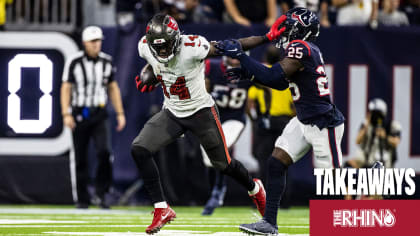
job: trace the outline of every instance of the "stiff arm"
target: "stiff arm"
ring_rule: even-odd
[[[238,39],[242,46],[243,51],[247,51],[265,43],[266,43],[270,42],[267,36],[249,36],[251,37],[247,37]],[[213,40],[210,44],[210,49],[208,54],[206,58],[220,56],[222,56],[222,54],[218,53],[218,49],[214,46],[218,43],[214,41]]]

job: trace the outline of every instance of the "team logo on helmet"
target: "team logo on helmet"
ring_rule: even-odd
[[[296,7],[286,12],[287,20],[280,26],[286,28],[282,36],[277,43],[276,46],[280,48],[286,48],[289,43],[294,40],[314,41],[318,37],[319,33],[319,20],[316,14],[305,8],[300,7]]]
[[[300,8],[302,9],[297,9],[296,11],[292,13],[291,18],[296,19],[300,23],[305,26],[309,26],[314,14],[310,11],[306,10],[308,9],[304,9]],[[310,14],[307,14],[308,13]]]
[[[178,30],[178,25],[174,18],[170,16],[169,17],[169,23],[167,25],[168,27],[176,31]]]

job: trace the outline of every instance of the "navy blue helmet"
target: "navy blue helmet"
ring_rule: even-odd
[[[285,48],[288,44],[290,42],[294,40],[314,41],[318,37],[319,33],[320,23],[318,18],[316,14],[305,8],[301,7],[296,7],[286,12],[287,19],[285,20],[279,28],[286,27],[285,31],[282,35],[276,47],[281,47]]]

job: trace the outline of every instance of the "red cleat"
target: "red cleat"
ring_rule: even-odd
[[[252,195],[249,195],[253,201],[261,215],[262,216],[264,216],[266,204],[266,193],[263,185],[260,179],[254,178],[254,182],[259,185],[259,190],[256,194]]]
[[[158,232],[165,224],[170,222],[171,221],[175,218],[176,218],[176,214],[174,210],[172,210],[169,206],[166,208],[155,208],[154,210],[154,214],[152,224],[147,227],[146,229],[146,233],[149,234],[153,234]]]

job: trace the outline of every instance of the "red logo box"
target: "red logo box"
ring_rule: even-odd
[[[382,236],[409,235],[420,235],[420,225],[418,215],[420,212],[420,200],[310,200],[310,236],[317,236],[336,235],[345,236],[373,236],[377,235]]]

